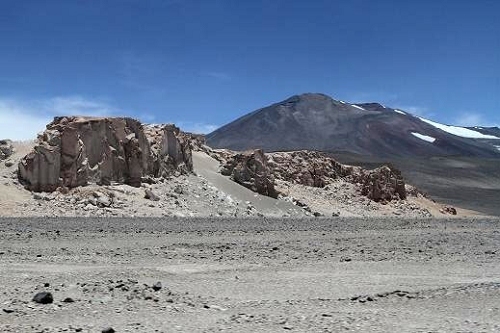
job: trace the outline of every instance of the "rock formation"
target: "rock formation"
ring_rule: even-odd
[[[321,152],[307,151],[277,152],[264,154],[261,150],[250,151],[243,153],[237,153],[226,150],[214,150],[222,164],[221,173],[229,176],[237,182],[259,193],[272,196],[278,195],[274,185],[274,179],[305,186],[321,188],[333,183],[340,178],[357,186],[361,195],[365,196],[376,202],[387,202],[393,200],[406,199],[407,195],[405,183],[400,171],[391,166],[385,166],[372,170],[366,170],[359,167],[343,165]]]
[[[157,177],[165,177],[177,173],[185,174],[193,170],[191,147],[189,136],[182,132],[176,126],[169,124],[170,125],[148,126],[145,129],[146,134],[149,139],[153,161],[153,174]]]
[[[377,202],[384,201],[390,201],[394,199],[406,199],[407,195],[405,185],[405,183],[400,171],[392,167],[386,165],[373,170],[362,170],[352,175],[354,183],[355,182],[361,185],[361,194],[367,196],[368,198]]]
[[[297,184],[314,187],[323,187],[334,180],[343,177],[350,175],[353,171],[354,167],[345,166],[339,163],[322,153],[313,151],[294,151],[292,152],[278,152],[265,154],[270,158],[268,163],[275,179],[287,181]]]
[[[148,137],[142,125],[136,120],[128,118],[64,117],[56,117],[39,137],[38,142],[33,151],[23,158],[19,165],[19,176],[29,190],[52,192],[60,187],[65,188],[72,188],[92,183],[107,185],[114,182],[127,184],[136,187],[140,186],[142,177],[147,176],[165,176],[169,173],[176,172],[184,173],[192,171],[192,161],[189,147],[179,135],[179,130],[172,126],[163,127],[160,137]],[[156,149],[151,149],[152,142]]]
[[[254,150],[241,153],[235,153],[222,167],[220,172],[224,175],[229,176],[236,182],[258,193],[275,198],[277,198],[278,194],[274,187],[274,183],[271,171],[267,163],[267,159],[262,150]]]
[[[4,140],[0,140],[0,161],[3,160],[4,160],[11,156],[14,152],[14,148],[11,140],[6,139]]]

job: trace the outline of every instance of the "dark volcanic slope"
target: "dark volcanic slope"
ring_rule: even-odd
[[[401,156],[435,156],[448,155],[494,157],[500,157],[500,151],[490,142],[460,137],[450,134],[423,121],[418,117],[374,103],[358,104],[351,104],[335,100],[324,94],[309,94],[296,95],[286,100],[258,110],[244,116],[207,135],[207,142],[211,147],[238,150],[261,148],[267,151],[280,151],[306,149],[333,152],[345,152],[382,157]],[[416,136],[412,133],[421,134]]]

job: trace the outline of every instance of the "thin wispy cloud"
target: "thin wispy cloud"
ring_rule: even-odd
[[[179,122],[175,122],[176,126],[180,127],[182,131],[198,134],[207,134],[212,132],[218,128],[220,127],[217,125],[207,123],[199,122],[191,122],[181,121]]]
[[[105,102],[97,100],[85,98],[81,96],[65,96],[63,97],[57,97],[40,100],[22,100],[6,98],[0,98],[0,138],[6,138],[14,140],[25,140],[34,139],[38,133],[44,130],[46,125],[53,120],[54,116],[74,115],[85,116],[108,116],[115,115],[121,112],[118,108],[112,106]]]
[[[488,121],[484,118],[484,116],[478,113],[473,112],[469,112],[467,113],[461,113],[454,121],[454,125],[463,126],[471,126],[484,125],[488,125]]]
[[[429,109],[425,107],[408,105],[406,106],[400,106],[396,108],[407,112],[413,115],[418,116],[425,117],[429,117],[433,116],[433,113],[428,110]]]
[[[107,103],[102,101],[86,99],[80,96],[71,96],[69,97],[55,97],[41,102],[43,109],[50,113],[67,115],[66,114],[87,116],[106,116],[111,115],[120,111],[118,108],[112,106]]]

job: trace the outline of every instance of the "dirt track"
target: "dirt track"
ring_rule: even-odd
[[[118,332],[276,332],[289,330],[299,332],[375,331],[382,332],[491,332],[500,330],[500,220],[418,220],[340,219],[297,220],[155,219],[0,219],[0,332],[99,332],[110,325]],[[38,291],[51,291],[54,297],[54,304],[41,305],[30,301]],[[163,289],[156,291],[151,287],[160,280]],[[75,302],[62,302],[69,297]]]

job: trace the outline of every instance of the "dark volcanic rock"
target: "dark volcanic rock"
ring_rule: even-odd
[[[155,283],[152,287],[152,288],[154,291],[158,291],[162,289],[162,283],[160,282]]]
[[[51,293],[49,292],[39,292],[33,297],[33,301],[40,304],[48,304],[53,303],[53,297]]]
[[[108,184],[117,182],[139,187],[144,176],[166,176],[175,172],[183,173],[192,172],[191,152],[188,144],[181,136],[178,129],[173,126],[165,126],[158,137],[148,137],[145,132],[143,126],[136,120],[129,118],[62,117],[56,117],[53,122],[48,125],[44,133],[39,136],[38,142],[33,151],[23,158],[19,165],[19,176],[29,190],[50,192],[55,190],[59,187],[71,188],[85,185],[89,183]],[[150,148],[153,142],[154,149]]]
[[[273,177],[267,162],[267,159],[262,150],[255,150],[241,153],[237,153],[227,160],[227,162],[222,167],[220,172],[224,175],[229,176],[236,182],[258,193],[275,198],[277,198],[278,194],[274,187],[274,182]]]
[[[457,215],[457,209],[451,206],[444,206],[441,210],[440,208],[440,212],[443,214]]]

